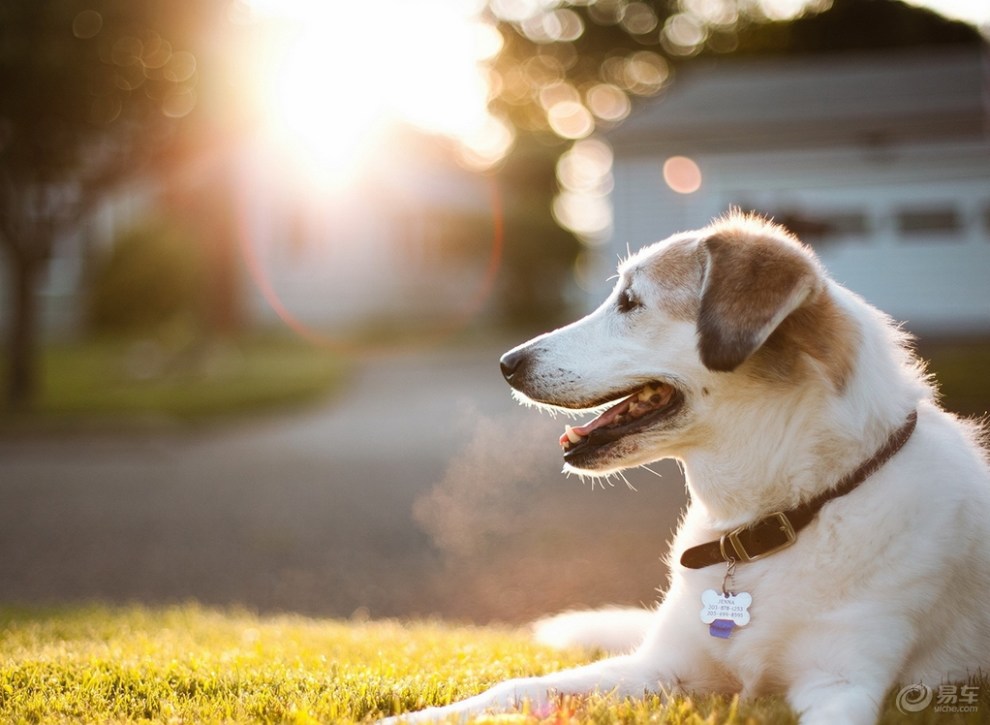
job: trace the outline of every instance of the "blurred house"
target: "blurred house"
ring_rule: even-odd
[[[395,328],[405,326],[442,327],[467,313],[471,302],[485,291],[494,231],[491,191],[485,178],[458,167],[449,153],[429,139],[404,137],[405,152],[391,156],[350,186],[317,189],[310,178],[295,176],[282,159],[248,145],[218,159],[207,155],[180,169],[136,180],[107,199],[78,228],[58,241],[39,290],[42,333],[49,338],[70,336],[85,328],[88,267],[111,250],[122,235],[152,219],[171,221],[199,240],[211,269],[210,296],[235,295],[237,300],[218,300],[212,305],[238,308],[227,316],[248,327],[297,326],[319,334]],[[0,331],[7,326],[9,283],[0,254]]]
[[[834,277],[921,335],[990,333],[990,57],[986,48],[976,47],[853,54],[712,60],[685,65],[666,95],[641,109],[608,137],[614,148],[614,231],[601,259],[606,268],[621,254],[680,230],[698,228],[733,205],[762,212],[789,226],[817,251]]]
[[[491,194],[486,178],[465,171],[443,154],[430,153],[424,141],[425,154],[408,147],[403,154],[391,156],[383,168],[375,170],[357,187],[320,194],[280,176],[264,154],[248,153],[242,160],[239,203],[241,247],[245,266],[248,316],[255,324],[278,325],[286,315],[314,330],[357,332],[365,329],[443,325],[462,313],[484,285],[494,230]]]

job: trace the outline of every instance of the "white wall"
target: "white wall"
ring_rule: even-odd
[[[831,239],[814,245],[835,279],[858,292],[915,331],[932,335],[990,331],[990,141],[888,148],[874,147],[699,155],[694,158],[703,173],[703,185],[695,194],[676,194],[663,181],[661,169],[667,154],[660,151],[644,157],[619,156],[616,160],[614,202],[615,226],[599,277],[606,278],[617,254],[624,254],[627,244],[633,249],[681,230],[700,227],[733,204],[779,214],[798,211],[817,217],[848,213],[865,214],[865,232]],[[956,210],[961,228],[947,233],[905,235],[898,230],[898,213],[935,207]],[[593,295],[599,300],[605,285]]]

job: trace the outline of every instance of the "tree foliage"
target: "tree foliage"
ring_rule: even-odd
[[[577,0],[538,3],[521,0],[490,0],[489,4],[505,41],[494,69],[496,95],[493,106],[521,131],[555,135],[567,139],[581,138],[597,130],[607,130],[623,120],[637,100],[659,94],[673,79],[676,66],[699,57],[745,54],[794,54],[979,42],[979,33],[971,25],[946,19],[926,9],[908,6],[899,0],[806,0],[802,2],[774,2],[767,0]]]
[[[2,220],[7,244],[32,248],[28,235],[16,233],[18,220],[25,221],[24,199],[15,199],[16,186],[28,186],[39,199],[50,194],[39,191],[54,184],[69,184],[80,205],[104,189],[99,183],[119,180],[124,169],[132,169],[139,158],[158,150],[174,130],[174,120],[186,115],[195,107],[196,61],[194,54],[176,47],[158,31],[154,3],[119,0],[42,0],[35,2],[0,0],[0,104],[0,179],[3,183]],[[97,188],[81,188],[84,182],[98,182]]]
[[[172,220],[147,220],[121,235],[108,255],[95,266],[87,294],[87,316],[90,329],[101,332],[118,333],[152,333],[173,324],[194,329],[205,316],[204,308],[209,283],[202,245]]]

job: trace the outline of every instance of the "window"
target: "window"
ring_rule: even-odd
[[[962,230],[963,225],[958,209],[948,206],[901,209],[896,215],[896,226],[898,233],[905,237],[955,236]]]
[[[812,216],[806,215],[802,218],[798,218],[793,229],[797,235],[810,244],[825,243],[846,237],[866,235],[869,231],[869,222],[865,213],[854,211],[842,211],[819,214]],[[802,236],[801,226],[802,222],[809,227]]]
[[[819,247],[852,238],[863,238],[871,233],[870,220],[866,212],[853,209],[819,210],[785,208],[757,208],[756,210],[788,229],[804,242],[810,245]]]

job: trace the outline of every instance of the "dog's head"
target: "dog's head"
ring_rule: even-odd
[[[841,389],[852,365],[855,328],[828,295],[826,278],[815,256],[786,230],[759,217],[732,213],[703,229],[677,235],[641,250],[620,265],[617,284],[609,298],[590,315],[568,326],[536,338],[506,353],[501,360],[503,374],[522,401],[569,412],[594,410],[600,414],[584,426],[568,427],[560,440],[568,470],[600,475],[675,455],[702,439],[708,414],[717,407],[775,395],[814,378],[821,386]]]

